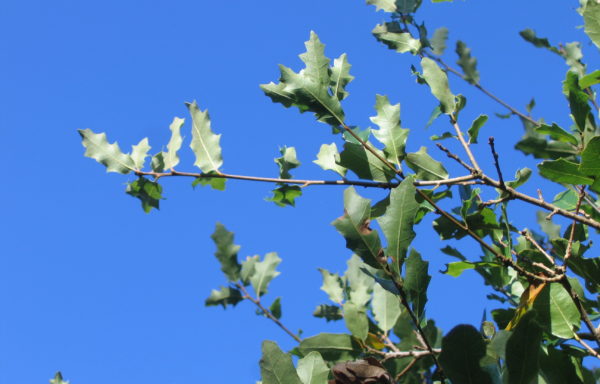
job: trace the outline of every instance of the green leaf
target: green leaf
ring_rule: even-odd
[[[54,378],[50,380],[50,384],[69,384],[69,381],[67,381],[63,380],[63,378],[61,372],[57,372],[54,377]]]
[[[164,152],[160,152],[158,153],[152,157],[151,164],[152,170],[155,172],[163,172],[165,169],[165,162],[164,158],[166,153]]]
[[[106,168],[107,172],[116,172],[126,174],[136,169],[135,164],[130,155],[122,153],[117,142],[111,144],[107,141],[106,134],[104,133],[97,134],[89,129],[79,130],[78,131],[82,138],[82,144],[86,149],[84,156],[89,157],[104,165]]]
[[[303,384],[327,384],[328,375],[330,370],[319,353],[314,351],[309,353],[309,354],[298,360],[297,368],[297,372]]]
[[[302,355],[306,355],[314,351],[319,352],[325,361],[335,362],[341,360],[350,360],[357,356],[361,353],[361,348],[352,336],[347,334],[341,334],[321,333],[319,334],[302,340],[302,341],[298,347]]]
[[[572,117],[576,125],[579,132],[584,132],[586,129],[586,123],[591,113],[591,108],[588,102],[588,95],[580,88],[579,84],[578,75],[572,72],[568,72],[563,86],[567,93]]]
[[[205,301],[205,306],[213,306],[222,305],[224,309],[228,305],[234,306],[238,303],[243,300],[242,293],[238,290],[233,288],[227,287],[222,287],[218,290],[213,289],[209,297]]]
[[[387,22],[385,23],[376,25],[372,32],[376,39],[387,46],[388,48],[393,49],[400,53],[410,52],[410,53],[414,54],[418,53],[421,48],[421,44],[420,40],[413,38],[409,32],[404,32],[398,22]]]
[[[570,189],[568,189],[558,194],[554,197],[553,204],[560,208],[568,210],[574,210],[576,207],[578,199],[578,193]]]
[[[558,53],[565,58],[566,64],[570,67],[569,71],[576,74],[580,78],[584,76],[586,71],[585,65],[583,64],[581,60],[583,56],[581,48],[581,44],[578,42],[572,42],[564,45],[563,50],[559,52],[554,46],[551,50]]]
[[[581,379],[581,365],[579,361],[568,353],[562,350],[559,350],[554,347],[547,347],[547,353],[540,353],[540,362],[541,372],[547,383],[551,383],[584,384],[582,383],[597,384],[597,380],[586,381]]]
[[[391,257],[395,264],[396,271],[399,272],[409,246],[415,236],[413,228],[416,214],[419,208],[419,205],[415,198],[416,190],[413,184],[413,177],[408,177],[400,183],[400,185],[392,190],[389,196],[390,202],[386,209],[385,214],[377,219],[378,222],[387,240],[386,257]]]
[[[579,85],[581,89],[585,89],[600,83],[600,70],[597,70],[580,78],[579,79]]]
[[[285,179],[290,179],[292,175],[288,172],[291,170],[298,167],[301,163],[297,160],[296,151],[294,147],[285,147],[280,148],[281,157],[275,158],[275,162],[279,167],[279,177]]]
[[[400,293],[400,292],[394,283],[394,282],[388,279],[383,278],[379,277],[371,271],[370,271],[363,267],[362,271],[367,275],[371,277],[383,288],[393,294],[399,297]]]
[[[273,190],[273,196],[265,199],[266,201],[270,201],[281,207],[288,206],[295,206],[295,199],[302,195],[302,191],[300,187],[296,185],[279,184],[279,186]]]
[[[270,306],[269,310],[274,317],[278,319],[280,319],[282,315],[281,302],[281,298],[277,297]]]
[[[569,266],[574,273],[584,278],[586,287],[591,293],[596,293],[600,292],[600,258],[585,258],[580,255],[573,255],[569,260]]]
[[[340,160],[340,155],[337,148],[336,144],[334,143],[328,145],[326,144],[321,145],[319,152],[317,155],[317,160],[312,161],[318,165],[324,170],[331,170],[337,173],[344,178],[346,174],[347,169],[339,164]]]
[[[393,12],[397,12],[396,1],[394,0],[367,0],[367,4],[373,5],[376,6],[376,11],[383,10],[383,11],[392,13]]]
[[[466,270],[474,269],[478,267],[494,267],[498,268],[502,266],[492,262],[479,262],[457,261],[459,262],[454,262],[446,264],[446,271],[441,272],[448,275],[454,277],[458,277]]]
[[[340,101],[346,98],[350,94],[345,90],[346,86],[355,78],[349,74],[351,66],[347,60],[347,54],[343,54],[338,58],[334,60],[334,64],[331,68],[331,76],[330,85],[332,94],[336,96]]]
[[[535,320],[535,311],[530,311],[522,317],[506,344],[506,364],[508,371],[508,384],[530,384],[538,374],[539,366],[538,362],[540,351],[540,346],[542,339],[542,331]]]
[[[547,220],[548,212],[541,211],[537,211],[536,216],[537,222],[541,228],[543,232],[547,235],[549,240],[551,240],[560,237],[560,230],[561,226],[553,223],[551,218]]]
[[[550,44],[547,38],[541,38],[537,36],[534,30],[530,29],[526,29],[519,32],[520,35],[523,39],[532,44],[536,47],[540,48],[544,48],[551,49],[553,48]]]
[[[475,327],[463,324],[455,327],[443,338],[442,345],[442,352],[438,358],[446,375],[454,384],[492,384],[491,378],[479,365],[479,360],[486,355],[486,346],[484,340]]]
[[[140,177],[133,182],[128,184],[126,189],[126,193],[141,200],[143,210],[148,213],[154,208],[159,209],[159,202],[162,198],[162,186],[156,182],[148,180],[144,177]]]
[[[507,181],[506,184],[509,187],[515,189],[519,187],[528,181],[532,173],[532,170],[528,168],[524,168],[517,170],[515,174],[515,180],[511,181]]]
[[[426,57],[421,60],[421,64],[423,69],[423,76],[430,88],[432,93],[441,103],[441,109],[443,113],[448,114],[454,113],[456,106],[455,96],[451,92],[449,87],[447,74],[439,68],[435,61]]]
[[[353,171],[359,178],[370,180],[384,182],[388,182],[394,177],[395,173],[373,154],[365,149],[362,145],[349,142],[344,143],[344,149],[340,155],[339,165]],[[381,157],[385,157],[384,153],[376,148],[374,152],[378,153]]]
[[[446,48],[446,43],[448,38],[449,30],[445,27],[440,27],[435,30],[433,36],[431,40],[432,50],[433,54],[439,56],[443,55],[444,51]]]
[[[228,280],[233,282],[239,280],[240,276],[241,267],[238,261],[237,256],[241,246],[233,244],[234,238],[234,233],[227,230],[221,223],[217,223],[215,229],[211,237],[217,248],[215,255],[219,262],[220,263],[222,272],[227,276]]]
[[[386,12],[410,13],[415,12],[420,5],[422,0],[367,0],[367,4],[376,6],[376,11],[383,10]]]
[[[547,160],[537,165],[541,176],[558,183],[579,185],[580,184],[591,185],[594,181],[592,178],[586,177],[583,173],[579,171],[579,166],[577,163],[571,162],[561,158],[557,160]]]
[[[413,311],[418,318],[422,318],[424,315],[424,310],[427,299],[427,290],[431,277],[428,273],[428,268],[429,262],[423,260],[418,252],[412,249],[409,256],[406,261],[406,267],[404,281],[404,287],[408,294],[409,300],[412,304]]]
[[[359,306],[362,307],[366,306],[371,297],[372,288],[374,284],[373,278],[369,275],[364,273],[363,269],[375,274],[376,269],[369,266],[362,261],[355,253],[347,262],[347,268],[345,272],[344,277],[347,283],[347,289],[349,293],[349,300]]]
[[[378,114],[370,118],[372,122],[380,127],[380,129],[372,131],[373,135],[384,145],[384,152],[387,160],[396,165],[400,165],[401,161],[406,155],[405,151],[406,141],[410,130],[401,128],[400,121],[400,104],[391,105],[387,96],[376,95],[376,101],[375,108]]]
[[[349,187],[344,192],[344,215],[336,220],[331,224],[343,235],[346,240],[346,247],[354,252],[367,264],[376,268],[381,268],[378,258],[380,257],[381,247],[381,243],[377,232],[372,230],[369,226],[370,220],[370,200],[363,198],[357,194],[353,187]]]
[[[581,155],[581,163],[579,166],[579,172],[585,175],[590,176],[600,176],[600,136],[596,136],[591,139],[587,144]]]
[[[324,269],[318,268],[322,275],[323,281],[321,288],[328,295],[330,300],[334,302],[339,304],[344,301],[344,291],[341,279],[339,275],[330,272]]]
[[[167,146],[167,151],[164,155],[164,162],[163,169],[171,169],[178,165],[180,160],[177,153],[181,147],[182,143],[182,139],[180,131],[186,119],[175,117],[169,127],[171,133],[171,137]]]
[[[212,189],[217,190],[224,191],[227,179],[222,177],[204,177],[211,174],[204,174],[203,177],[198,177],[192,183],[192,187],[196,187],[198,185],[205,186],[209,185]]]
[[[534,130],[538,133],[548,135],[554,140],[555,140],[576,145],[578,144],[576,137],[567,132],[557,125],[558,124],[553,123],[552,125],[543,124]]]
[[[585,3],[585,7],[583,11],[584,27],[584,31],[596,46],[600,49],[600,5],[595,1],[588,1]]]
[[[292,361],[291,356],[282,351],[275,342],[269,341],[264,341],[262,345],[262,356],[260,362],[260,366],[262,381],[263,384],[303,384],[297,373]]]
[[[343,304],[344,318],[346,326],[353,336],[360,340],[364,341],[367,337],[369,325],[365,307],[360,306],[352,302],[348,301]]]
[[[568,339],[574,337],[574,331],[578,329],[580,324],[581,318],[576,306],[563,286],[559,284],[548,284],[538,296],[533,307],[537,311],[539,324],[545,327],[547,331],[556,337]]]
[[[453,134],[447,131],[440,135],[432,135],[430,138],[430,140],[435,141],[444,140],[449,138],[453,138],[457,137]]]
[[[136,169],[140,170],[144,168],[145,160],[148,155],[148,152],[151,148],[148,143],[148,139],[144,138],[136,145],[132,145],[131,159],[133,160]]]
[[[467,47],[465,43],[461,41],[457,41],[456,46],[456,52],[459,57],[457,63],[461,68],[464,74],[464,79],[470,83],[475,84],[479,83],[480,78],[479,73],[476,68],[477,62],[476,58],[471,56],[471,49]]]
[[[267,288],[272,279],[279,275],[281,273],[275,270],[281,260],[274,251],[266,254],[263,260],[255,263],[254,266],[254,271],[250,279],[252,285],[257,296],[259,297],[267,293]]]
[[[315,32],[311,31],[310,38],[305,44],[307,51],[299,56],[307,67],[297,73],[284,66],[280,65],[281,76],[278,83],[262,84],[261,88],[265,93],[274,102],[283,104],[287,108],[295,105],[301,113],[308,111],[313,112],[319,121],[324,122],[336,128],[342,125],[344,121],[344,113],[339,100],[340,88],[332,90],[332,84],[340,84],[335,79],[332,81],[329,65],[330,61],[324,54],[324,47]],[[348,80],[347,75],[342,75],[342,82]],[[341,72],[343,65],[339,64]]]
[[[192,119],[192,140],[190,146],[194,153],[196,158],[194,165],[200,168],[204,173],[214,172],[218,172],[223,162],[221,153],[220,140],[221,135],[214,134],[211,129],[211,124],[209,115],[207,110],[201,111],[195,101],[186,104]]]
[[[442,164],[427,154],[427,147],[421,147],[418,152],[411,153],[407,154],[406,163],[412,170],[416,172],[416,178],[420,180],[439,180],[448,178],[448,173]]]
[[[484,114],[482,114],[477,117],[473,122],[470,128],[468,129],[469,143],[476,144],[477,142],[479,132],[482,126],[487,122],[488,118],[488,116]]]
[[[260,260],[260,255],[255,255],[253,256],[247,256],[245,260],[241,263],[240,279],[246,287],[250,282],[251,277],[254,275],[256,263]]]
[[[342,312],[340,307],[332,305],[321,304],[313,311],[313,316],[320,318],[324,318],[328,321],[326,322],[340,320],[343,318]]]
[[[385,332],[389,331],[395,324],[400,316],[401,312],[400,301],[398,297],[382,287],[378,284],[376,284],[373,289],[373,299],[371,304],[374,317],[377,322],[379,328]]]

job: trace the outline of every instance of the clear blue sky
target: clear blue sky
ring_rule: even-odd
[[[174,116],[188,117],[183,102],[195,100],[210,111],[214,130],[222,135],[225,172],[276,177],[278,146],[296,146],[302,166],[293,173],[296,177],[335,178],[312,163],[321,144],[339,140],[311,117],[272,103],[257,86],[277,79],[279,62],[299,70],[299,58],[311,29],[318,33],[330,58],[347,52],[355,77],[345,107],[351,124],[368,126],[377,92],[402,105],[402,125],[412,129],[408,150],[415,151],[446,128],[441,121],[426,131],[423,127],[436,103],[426,87],[416,85],[409,69],[415,58],[392,52],[376,42],[369,31],[388,16],[358,0],[248,1],[4,1],[0,11],[0,161],[5,164],[0,199],[3,203],[0,218],[0,383],[45,383],[59,369],[71,383],[252,383],[259,378],[258,361],[262,339],[276,340],[286,349],[294,344],[268,320],[256,316],[247,302],[234,309],[206,308],[202,305],[210,290],[224,283],[209,236],[218,220],[236,233],[236,243],[242,245],[241,256],[277,251],[282,258],[281,274],[273,283],[266,301],[282,296],[284,322],[292,329],[302,328],[305,335],[341,330],[341,324],[326,323],[310,316],[315,306],[326,301],[317,267],[343,272],[349,252],[330,222],[342,213],[342,188],[307,189],[295,208],[280,208],[264,201],[271,185],[230,181],[226,192],[190,187],[189,180],[164,180],[165,199],[159,212],[144,215],[138,202],[124,193],[124,184],[134,177],[104,173],[103,167],[84,156],[77,128],[105,131],[125,149],[147,135],[155,151],[168,143],[168,125]],[[561,85],[567,68],[560,58],[523,42],[517,31],[530,27],[553,42],[586,41],[574,1],[459,1],[435,5],[426,0],[417,16],[431,31],[443,25],[451,30],[447,61],[456,62],[452,47],[457,39],[465,40],[479,61],[482,83],[520,109],[534,96],[538,104],[533,115],[568,127],[570,123]],[[427,219],[419,229],[415,246],[429,261],[433,279],[427,311],[446,331],[458,323],[479,324],[483,310],[498,307],[484,300],[487,292],[474,272],[456,280],[437,273],[448,260]],[[496,136],[507,175],[532,161],[509,150],[522,131],[519,121],[491,118],[481,136]],[[505,112],[457,79],[451,79],[452,89],[469,97],[465,123],[482,113]],[[595,47],[584,43],[585,62],[595,70],[599,59]],[[540,186],[549,199],[557,191],[536,179],[523,189],[531,194]],[[531,211],[513,211],[513,218],[534,227]],[[493,170],[487,147],[477,148],[487,170]],[[179,170],[194,170],[187,150]],[[462,249],[475,259],[478,254],[467,239]]]

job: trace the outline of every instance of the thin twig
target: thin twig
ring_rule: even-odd
[[[599,359],[600,359],[600,354],[585,342],[576,334],[574,334],[574,338],[593,356]]]
[[[563,279],[560,281],[562,285],[566,290],[569,294],[572,300],[576,306],[581,316],[584,323],[590,332],[594,336],[594,340],[600,348],[600,332],[596,332],[595,328],[584,307],[579,296],[572,286],[566,275],[563,275]]]
[[[535,240],[527,230],[523,230],[519,233],[524,236],[526,240],[528,240],[537,250],[541,252],[552,265],[555,265],[555,261],[553,257]]]
[[[250,295],[243,285],[239,283],[235,283],[236,287],[243,293],[243,298],[247,299],[256,305],[262,312],[265,316],[271,320],[290,336],[297,342],[299,343],[303,340],[299,337],[287,328],[278,318],[273,315],[271,311],[263,306],[260,301],[260,298],[255,298]]]
[[[452,117],[452,121],[451,121],[457,135],[457,137],[459,141],[463,147],[468,156],[471,163],[475,170],[480,171],[480,168],[470,148],[470,147],[469,143],[465,140],[461,130],[457,122]]]
[[[495,167],[497,172],[501,189],[505,190],[506,188],[506,184],[505,186],[504,180],[499,162],[499,158],[498,154],[495,149],[495,146],[494,137],[489,137],[489,143],[494,160]]]
[[[571,256],[572,252],[572,246],[574,239],[576,224],[574,220],[571,225],[571,229],[567,246],[565,252],[563,264],[566,268],[568,260]],[[579,188],[579,193],[578,200],[576,205],[575,214],[579,213],[583,199],[585,195],[585,187],[583,186]]]
[[[420,358],[415,357],[401,372],[397,374],[395,378],[396,382],[399,381],[402,376],[403,376],[412,369],[412,367],[416,364],[419,359]]]
[[[436,142],[436,146],[441,150],[446,153],[447,156],[457,162],[466,169],[472,174],[476,174],[476,169],[470,166],[463,161],[455,154],[441,144]]]

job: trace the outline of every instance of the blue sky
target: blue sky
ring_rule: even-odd
[[[289,349],[294,343],[268,320],[258,317],[247,302],[227,311],[202,306],[211,289],[223,284],[209,236],[218,220],[236,233],[236,243],[242,245],[240,257],[277,251],[283,260],[266,301],[282,296],[284,323],[309,335],[324,331],[340,331],[342,326],[311,317],[315,305],[327,302],[316,267],[343,272],[349,252],[330,222],[342,213],[342,188],[330,187],[307,189],[295,208],[279,208],[266,201],[271,185],[230,181],[225,192],[190,187],[190,180],[164,180],[165,197],[160,211],[144,214],[137,201],[124,193],[125,183],[134,177],[104,173],[103,167],[84,156],[77,128],[105,131],[125,149],[147,136],[156,152],[168,143],[168,125],[174,116],[188,117],[183,102],[195,100],[210,111],[214,131],[221,133],[225,172],[276,177],[274,160],[281,145],[296,146],[302,166],[292,173],[299,178],[335,178],[312,163],[321,144],[337,141],[326,125],[270,102],[257,85],[277,80],[279,62],[299,70],[299,58],[311,30],[317,31],[330,58],[347,52],[355,78],[345,108],[351,125],[368,126],[377,94],[385,94],[402,105],[402,125],[412,129],[408,150],[415,151],[446,128],[441,121],[426,130],[424,126],[436,103],[426,87],[418,86],[409,71],[416,58],[394,53],[376,42],[369,31],[387,16],[360,1],[327,0],[241,2],[237,1],[27,1],[5,0],[0,11],[0,139],[4,145],[0,158],[5,165],[0,220],[0,305],[4,311],[0,321],[0,383],[44,383],[59,369],[73,383],[134,383],[253,382],[259,378],[260,341],[270,339]],[[457,39],[465,40],[477,58],[483,85],[522,110],[533,96],[538,104],[533,114],[567,127],[571,124],[560,85],[567,68],[560,58],[523,42],[517,32],[530,27],[553,42],[584,41],[585,62],[595,70],[599,55],[577,26],[583,23],[575,10],[577,2],[526,1],[432,3],[426,0],[417,16],[431,31],[444,25],[451,30],[447,61],[456,62],[452,47]],[[427,312],[446,331],[458,323],[479,324],[483,310],[497,307],[485,301],[486,290],[474,272],[455,279],[437,273],[448,260],[427,219],[419,228],[415,247],[429,260],[433,280]],[[506,175],[512,175],[520,167],[533,164],[531,159],[510,151],[522,131],[519,121],[491,118],[481,136],[495,135]],[[466,124],[481,113],[505,112],[497,105],[454,77],[450,84],[455,93],[464,93],[470,101],[462,116]],[[549,199],[559,190],[536,179],[523,189],[532,194],[539,186]],[[487,146],[475,149],[485,170],[494,170]],[[533,211],[514,211],[514,218],[534,228]],[[181,170],[193,170],[190,151],[183,151]],[[467,240],[464,251],[475,259],[479,253]],[[358,191],[376,199],[381,194]]]

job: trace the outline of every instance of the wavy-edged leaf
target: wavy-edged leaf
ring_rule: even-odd
[[[579,185],[580,184],[590,185],[595,181],[581,172],[580,172],[578,164],[561,158],[557,160],[548,160],[544,161],[538,165],[540,175],[550,180],[558,183]]]
[[[275,342],[266,340],[262,343],[262,356],[260,362],[260,367],[262,380],[262,384],[303,384],[293,364],[291,356],[283,352]]]
[[[487,122],[488,118],[488,116],[484,114],[482,114],[477,117],[472,123],[471,127],[468,129],[469,143],[476,144],[481,127]]]
[[[349,187],[344,192],[344,215],[336,220],[331,224],[343,235],[346,240],[346,247],[356,253],[364,262],[373,267],[377,268],[381,268],[378,258],[380,257],[381,247],[380,239],[377,232],[372,230],[369,226],[370,218],[370,200],[363,198],[357,194],[353,187]]]
[[[301,163],[297,160],[296,149],[293,147],[288,147],[284,146],[280,148],[280,152],[282,156],[274,159],[279,168],[279,177],[285,179],[290,179],[291,175],[289,171],[300,166]]]
[[[456,106],[455,95],[450,91],[447,74],[441,70],[435,61],[426,57],[421,60],[421,64],[423,69],[423,77],[429,86],[433,95],[440,101],[442,112],[446,114],[450,114],[454,113]]]
[[[386,45],[388,48],[393,49],[400,53],[410,52],[410,53],[414,54],[418,53],[421,48],[421,42],[417,39],[413,38],[410,33],[404,31],[397,22],[388,22],[376,25],[372,32],[376,39]]]
[[[138,198],[141,202],[143,210],[148,213],[153,209],[151,208],[159,209],[159,203],[162,198],[162,186],[156,182],[149,180],[144,177],[140,177],[133,182],[128,184],[126,189],[126,193],[134,197]]]
[[[317,160],[312,161],[318,165],[324,170],[331,170],[337,173],[342,177],[345,177],[347,169],[339,164],[340,160],[340,155],[337,148],[336,143],[326,144],[321,145],[319,152],[317,155]]]
[[[334,63],[331,68],[330,85],[332,94],[336,96],[340,101],[346,98],[349,94],[345,89],[348,84],[355,78],[349,73],[351,66],[348,62],[346,54],[342,54],[338,59],[334,59]]]
[[[86,149],[84,156],[89,157],[104,165],[106,168],[107,172],[114,172],[126,174],[136,169],[135,164],[131,156],[122,152],[119,147],[117,142],[110,144],[107,140],[105,133],[96,134],[90,129],[77,130],[82,138],[82,144]]]
[[[222,287],[218,290],[213,289],[209,297],[205,301],[205,306],[214,306],[221,305],[224,309],[228,305],[234,306],[238,303],[244,299],[240,291],[234,288],[228,287]]]
[[[180,160],[177,152],[178,152],[181,147],[182,143],[182,139],[180,131],[186,119],[175,117],[169,127],[171,132],[171,136],[168,144],[167,145],[167,151],[164,155],[164,169],[171,169],[178,165]]]
[[[281,273],[275,270],[281,261],[276,252],[271,252],[266,254],[263,260],[254,263],[254,270],[250,278],[250,282],[252,285],[257,296],[259,297],[267,293],[268,286],[272,279],[279,275]]]
[[[420,5],[422,0],[367,0],[367,4],[376,6],[376,11],[382,10],[386,12],[390,12],[409,13],[415,12]]]
[[[431,43],[433,54],[439,56],[443,55],[446,48],[446,43],[448,38],[449,30],[445,27],[440,27],[435,30],[433,36],[430,41]]]
[[[533,307],[538,314],[539,324],[545,327],[548,332],[557,337],[568,339],[574,337],[574,333],[579,327],[581,318],[576,306],[563,286],[559,284],[548,284],[539,295],[536,300]]]
[[[456,52],[459,57],[457,63],[463,71],[465,80],[472,84],[479,83],[480,78],[479,73],[476,68],[477,64],[477,59],[471,56],[471,49],[467,47],[465,43],[461,41],[457,41],[456,46]]]
[[[337,94],[332,94],[331,87],[332,81],[330,75],[329,60],[324,54],[324,47],[315,32],[311,31],[310,38],[305,44],[307,51],[299,56],[306,66],[299,74],[284,66],[280,65],[281,76],[278,83],[262,84],[261,88],[273,102],[282,103],[285,107],[296,106],[302,112],[310,111],[314,113],[319,121],[324,122],[336,128],[341,126],[344,121],[344,114]]]
[[[192,183],[192,187],[196,188],[195,187],[199,185],[204,186],[209,186],[213,189],[223,191],[225,190],[226,184],[227,179],[222,177],[209,177],[210,174],[203,174],[202,177],[197,177]]]
[[[371,121],[379,126],[380,130],[372,130],[373,135],[384,145],[384,151],[387,160],[394,164],[399,165],[406,154],[405,151],[406,141],[410,130],[401,128],[400,115],[400,104],[391,105],[387,96],[376,95],[376,102],[375,107],[377,115],[370,118]]]
[[[151,148],[148,142],[148,138],[144,138],[136,145],[132,146],[131,158],[133,161],[137,170],[140,170],[144,168],[145,160],[148,155],[148,152]]]
[[[378,327],[385,332],[389,331],[396,323],[401,313],[400,301],[398,297],[382,287],[378,284],[376,284],[373,289],[372,309],[374,317],[377,322]]]
[[[576,137],[564,130],[555,123],[551,125],[543,124],[534,130],[538,133],[549,135],[552,139],[557,141],[569,143],[575,145],[579,144]]]
[[[405,160],[407,165],[414,171],[416,172],[416,178],[422,180],[439,180],[448,178],[448,172],[441,163],[433,159],[427,152],[427,147],[421,147],[418,152],[408,153]]]
[[[283,184],[278,184],[279,186],[273,190],[272,189],[273,196],[265,199],[266,201],[270,201],[281,207],[288,206],[295,206],[295,199],[302,195],[302,190],[299,186],[295,185]]]
[[[364,341],[366,338],[368,333],[369,323],[366,312],[366,308],[358,305],[350,301],[343,303],[344,319],[347,329],[351,332],[353,336],[360,340]]]
[[[313,316],[320,318],[326,318],[327,322],[341,320],[343,317],[341,307],[333,305],[322,304],[318,306],[313,312]]]
[[[309,354],[298,360],[297,368],[297,372],[303,384],[327,384],[327,380],[330,370],[319,353],[315,351],[309,352]]]
[[[535,31],[531,29],[528,28],[519,32],[520,36],[526,41],[534,45],[535,47],[542,48],[552,49],[553,48],[550,44],[547,38],[542,38],[537,36]]]
[[[370,180],[384,182],[389,182],[395,175],[395,173],[373,154],[365,149],[362,145],[349,142],[345,142],[343,150],[340,155],[340,160],[339,165],[351,170],[360,178]],[[376,148],[374,152],[378,153],[381,157],[385,157],[384,153]]]
[[[221,223],[217,223],[214,231],[211,237],[217,248],[215,255],[221,266],[221,270],[225,274],[229,281],[233,282],[239,280],[240,276],[241,267],[238,261],[238,253],[240,249],[240,246],[233,243],[234,239],[234,233],[227,230]]]
[[[321,289],[328,295],[329,299],[335,303],[342,303],[344,300],[344,291],[342,281],[340,276],[334,273],[329,272],[325,269],[319,268],[323,279],[323,283]]]
[[[198,107],[197,102],[187,103],[186,104],[192,118],[192,140],[190,146],[194,153],[196,158],[194,165],[198,167],[205,173],[214,172],[218,172],[223,162],[222,159],[221,148],[219,143],[221,135],[212,132],[210,118],[207,110],[201,111]]]
[[[453,383],[460,384],[493,384],[489,374],[482,370],[479,364],[480,359],[486,355],[486,347],[485,342],[478,330],[474,326],[462,324],[455,327],[443,338],[442,345],[442,352],[439,357],[440,362],[446,375]]]
[[[334,362],[341,360],[350,360],[358,356],[361,352],[361,348],[352,336],[348,334],[319,333],[320,334],[304,339],[303,339],[298,348],[304,356],[313,351],[319,352],[325,361]]]
[[[579,166],[579,172],[585,175],[590,176],[600,176],[600,136],[596,136],[591,139],[587,144],[581,155],[581,163]]]
[[[597,1],[592,0],[590,1],[586,1],[582,16],[584,20],[584,31],[596,46],[600,49],[600,4],[597,3]]]
[[[240,279],[246,287],[250,282],[251,277],[254,275],[255,270],[255,266],[260,260],[260,255],[256,255],[252,256],[247,256],[241,264]]]
[[[165,169],[165,162],[164,160],[165,152],[159,152],[152,157],[151,161],[151,165],[153,172],[163,172]]]

